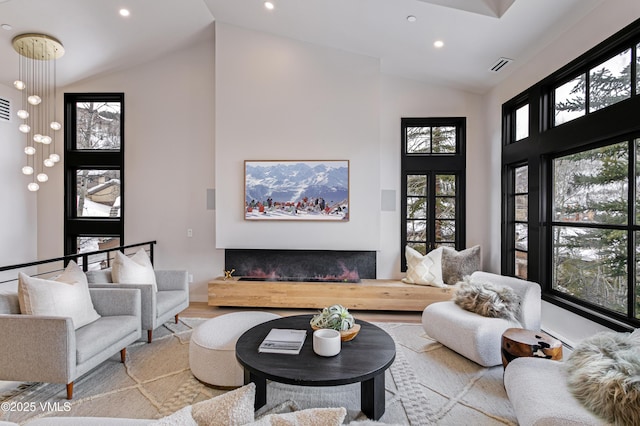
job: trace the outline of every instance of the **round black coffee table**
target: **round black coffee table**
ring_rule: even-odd
[[[266,381],[270,380],[287,384],[307,386],[334,386],[361,382],[361,410],[369,418],[377,420],[385,413],[385,371],[394,361],[396,352],[394,340],[382,329],[365,321],[355,320],[362,326],[359,333],[351,342],[342,342],[341,352],[333,357],[320,357],[313,352],[313,331],[309,325],[312,315],[299,315],[280,318],[256,326],[241,335],[236,344],[236,357],[245,370],[245,384],[252,382],[256,384],[256,395],[255,406],[256,410],[266,404]],[[272,328],[297,329],[307,330],[307,337],[299,355],[258,353],[258,347]]]

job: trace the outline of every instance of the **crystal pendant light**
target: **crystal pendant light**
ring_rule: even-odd
[[[64,53],[64,47],[56,38],[43,34],[26,33],[16,36],[12,41],[13,48],[19,55],[19,76],[14,82],[14,87],[22,92],[22,106],[16,113],[20,121],[18,128],[25,136],[25,143],[24,152],[28,162],[22,169],[22,173],[32,177],[33,181],[28,184],[29,191],[35,192],[41,187],[37,182],[42,183],[48,181],[48,175],[42,171],[44,167],[53,167],[61,158],[56,152],[56,134],[63,128],[56,118],[57,103],[56,98],[56,62]]]

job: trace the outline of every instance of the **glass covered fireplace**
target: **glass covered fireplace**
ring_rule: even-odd
[[[311,250],[281,250],[259,249],[226,249],[225,254],[225,271],[236,270],[232,273],[241,280],[260,281],[300,281],[323,282],[358,282],[362,279],[376,279],[376,251]]]

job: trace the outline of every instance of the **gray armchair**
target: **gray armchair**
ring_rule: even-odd
[[[0,306],[0,380],[17,381],[30,381],[66,384],[67,399],[73,399],[73,381],[120,351],[122,363],[126,357],[126,347],[141,337],[140,306],[140,291],[133,289],[122,291],[103,289],[90,289],[91,298],[95,309],[102,317],[95,321],[75,330],[72,319],[68,317],[42,316],[17,314],[15,310],[8,307],[16,304],[17,296],[0,294],[0,298],[5,298],[10,301]]]
[[[541,314],[541,287],[536,283],[516,278],[484,272],[477,271],[470,275],[472,279],[510,287],[520,296],[520,310],[516,323],[502,318],[488,318],[463,309],[452,301],[439,302],[428,305],[423,312],[422,319],[422,325],[427,334],[452,350],[481,365],[487,367],[502,364],[501,349],[502,334],[510,327],[519,327],[531,330],[540,330]]]
[[[113,283],[111,269],[90,271],[86,273],[90,288],[108,288],[123,289],[128,288],[141,290],[141,319],[142,329],[147,331],[147,342],[152,343],[153,331],[173,317],[177,324],[179,313],[189,306],[189,292],[187,271],[163,270],[155,271],[156,280],[158,291],[154,291],[151,284],[125,284]]]

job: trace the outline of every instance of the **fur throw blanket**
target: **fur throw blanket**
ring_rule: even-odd
[[[588,409],[611,424],[616,425],[640,425],[640,328],[632,333],[602,332],[580,342],[566,361],[569,389],[578,400]]]
[[[462,281],[457,284],[458,288],[453,299],[456,304],[464,309],[486,317],[501,318],[516,322],[520,311],[520,298],[512,288],[504,286],[500,286],[489,283],[472,281],[468,276]]]

